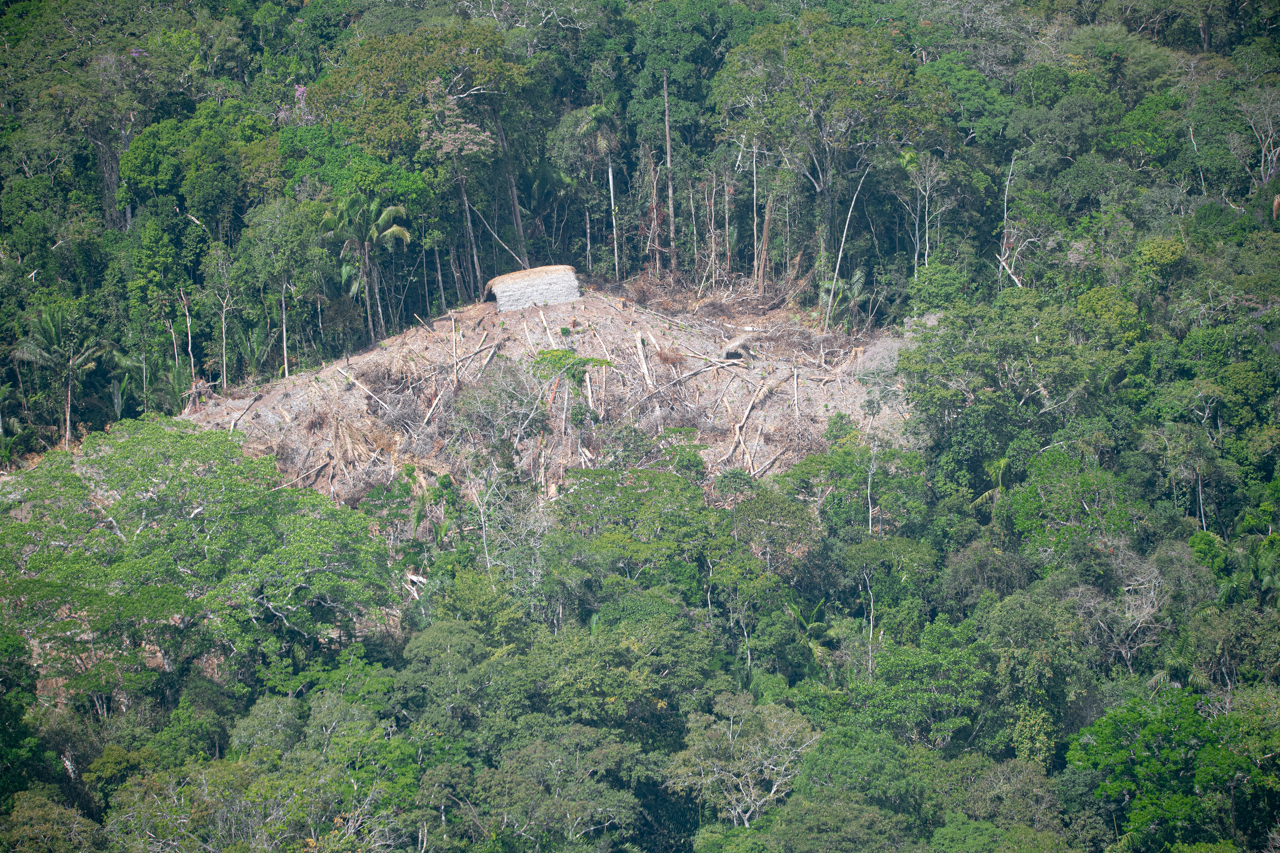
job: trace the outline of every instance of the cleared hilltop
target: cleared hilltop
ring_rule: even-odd
[[[823,446],[821,436],[829,416],[841,412],[860,425],[894,429],[909,415],[892,376],[902,338],[886,334],[868,342],[843,334],[817,334],[783,311],[745,314],[722,302],[703,303],[691,312],[659,313],[626,298],[591,292],[572,302],[500,313],[493,301],[469,306],[388,339],[375,348],[277,382],[234,389],[224,397],[210,389],[181,416],[207,428],[243,431],[247,453],[276,456],[277,466],[295,485],[311,487],[351,504],[406,465],[437,473],[455,472],[476,453],[502,447],[507,459],[552,491],[569,468],[606,464],[618,448],[618,431],[633,428],[653,438],[672,428],[689,428],[680,438],[702,446],[699,452],[710,471],[739,467],[756,476],[780,471]]]

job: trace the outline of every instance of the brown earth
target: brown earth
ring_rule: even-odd
[[[282,380],[229,392],[225,397],[208,390],[181,417],[208,428],[241,431],[252,455],[275,454],[278,469],[296,485],[312,487],[351,505],[408,463],[423,471],[455,474],[485,446],[481,434],[454,421],[455,402],[487,384],[506,383],[521,402],[549,423],[540,435],[515,440],[511,459],[552,493],[568,468],[593,465],[608,452],[606,430],[573,427],[570,414],[573,403],[587,403],[602,425],[630,423],[651,436],[668,427],[694,427],[709,472],[740,466],[755,476],[778,472],[824,446],[821,435],[829,416],[840,411],[861,425],[896,431],[908,415],[892,374],[903,339],[887,334],[868,341],[840,334],[818,335],[785,310],[763,314],[722,302],[698,302],[691,311],[667,302],[663,314],[624,298],[591,292],[574,302],[499,314],[493,302],[469,306],[383,342],[376,348]],[[580,356],[607,360],[611,366],[594,366],[570,403],[567,378],[533,376],[526,369],[541,350],[572,349]],[[874,417],[864,405],[870,396],[881,402]]]

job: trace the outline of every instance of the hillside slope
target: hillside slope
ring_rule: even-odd
[[[378,348],[275,382],[219,395],[210,390],[182,416],[206,428],[241,430],[252,455],[274,454],[281,473],[349,504],[407,464],[438,473],[455,471],[470,454],[496,442],[510,442],[511,461],[552,491],[569,467],[597,465],[610,451],[611,430],[632,426],[653,437],[667,428],[692,428],[709,471],[740,467],[757,476],[783,469],[819,447],[826,420],[839,411],[860,424],[893,429],[909,416],[890,378],[902,340],[886,335],[869,344],[845,335],[816,335],[782,312],[745,321],[719,302],[693,314],[665,315],[616,297],[591,292],[571,303],[500,313],[492,302],[469,306],[383,342]],[[577,382],[550,364],[534,365],[539,353],[551,350],[573,351],[567,358],[596,359]]]

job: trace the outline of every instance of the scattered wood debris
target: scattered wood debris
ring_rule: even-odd
[[[819,335],[786,314],[740,317],[727,308],[666,314],[628,300],[591,291],[573,301],[500,312],[493,302],[467,306],[381,343],[378,347],[311,371],[225,397],[210,393],[182,417],[207,427],[243,432],[249,453],[275,455],[278,468],[295,485],[313,487],[349,505],[408,465],[432,474],[458,473],[476,453],[493,454],[495,442],[551,493],[568,468],[597,464],[611,453],[603,438],[608,429],[630,424],[654,437],[669,427],[693,427],[710,471],[740,467],[755,476],[778,472],[824,446],[821,437],[828,418],[839,411],[857,423],[893,429],[909,416],[891,377],[903,340],[889,336],[865,341],[838,334]],[[551,375],[538,353],[566,350],[587,361],[579,382],[565,374]]]

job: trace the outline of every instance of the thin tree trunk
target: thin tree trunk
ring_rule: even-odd
[[[470,213],[470,205],[465,190],[465,181],[459,183],[465,215],[466,232],[472,255],[474,266],[477,285],[482,278],[482,275]]]
[[[69,373],[67,387],[65,415],[64,449],[69,452],[69,439],[71,428],[71,406],[72,380]],[[71,366],[69,365],[69,371]]]
[[[790,208],[789,201],[784,207],[785,224],[784,241],[784,249],[785,275],[788,281],[792,280],[793,276],[791,270],[791,252]]]
[[[430,294],[429,285],[426,280],[427,272],[425,249],[425,241],[423,239],[421,249],[421,259],[423,274],[425,308],[425,312],[428,318],[431,316],[430,302]]]
[[[729,181],[727,175],[724,187],[724,195],[725,209],[724,213],[725,231],[725,274],[726,280],[731,271],[730,238],[730,215],[729,192]]]
[[[868,533],[872,533],[872,484],[874,467],[868,467],[867,491],[868,507]]]
[[[584,206],[584,218],[586,234],[586,256],[589,276],[592,272],[591,241],[591,226],[589,209]]]
[[[513,222],[516,234],[517,246],[522,263],[525,269],[529,268],[526,246],[519,201],[514,172],[514,166],[497,109],[493,111],[498,140],[504,157],[507,163],[507,176],[512,205]]]
[[[913,259],[913,279],[918,279],[919,261],[922,243],[921,244],[920,229],[921,203],[917,197],[915,208],[912,212],[913,220],[913,242],[914,246]]]
[[[669,270],[673,276],[678,271],[676,237],[676,221],[674,210],[672,152],[668,89],[668,72],[664,68],[663,85],[665,136],[666,140],[667,192],[667,198],[669,225]]]
[[[441,311],[442,315],[446,312],[447,306],[443,284],[442,274],[439,256],[438,246],[433,247],[435,263],[438,289],[441,300]]]
[[[396,268],[397,258],[393,247],[390,259],[390,266],[391,276],[388,282],[387,305],[387,315],[391,321],[391,327],[398,330],[402,327],[400,320],[403,307],[403,294],[399,299],[399,304],[397,308],[397,296],[396,285],[398,277]],[[378,264],[378,275],[381,289],[381,268]]]
[[[450,254],[450,261],[451,269],[455,282],[455,292],[459,305],[463,302],[461,279],[462,278],[459,266],[454,256],[456,252]]]
[[[827,310],[824,319],[823,333],[826,333],[831,317],[834,298],[834,293],[839,271],[848,228],[852,212],[865,178],[869,172],[870,167],[868,166],[857,187],[848,212],[837,257],[837,261],[832,281]]]
[[[176,335],[173,328],[173,324],[166,319],[165,324],[170,333],[173,349],[175,367],[173,379],[176,381],[176,375],[180,370],[180,361],[178,349],[176,341]]]
[[[661,272],[662,264],[662,249],[660,244],[659,227],[659,220],[658,181],[662,166],[660,162],[655,168],[650,158],[647,157],[646,162],[651,172],[652,181],[650,183],[650,221],[648,231],[648,240],[645,247],[645,255],[652,247],[655,264],[654,271],[656,275]]]
[[[387,335],[380,295],[380,287],[378,281],[378,267],[374,264],[369,256],[369,251],[366,247],[367,264],[368,262],[371,273],[372,292],[373,300],[377,310],[377,323],[379,338],[385,338]]]
[[[710,202],[708,209],[710,250],[709,258],[711,285],[713,292],[716,286],[718,261],[715,228],[715,212],[714,208],[716,196],[716,175],[713,170],[711,191],[709,196]]]
[[[611,217],[613,232],[613,247],[615,262],[615,281],[620,281],[620,266],[617,227],[616,214],[616,204],[614,190],[614,177],[611,158],[611,153],[608,157],[608,168],[611,209]]]
[[[188,343],[189,365],[191,378],[193,386],[195,382],[194,360],[192,340],[191,321],[187,299],[184,292],[180,289],[180,296],[183,306],[187,333]]]
[[[287,278],[282,275],[281,299],[282,321],[282,342],[284,369],[285,379],[289,378],[288,353],[287,310],[286,296],[287,284]]]
[[[758,216],[758,187],[757,164],[757,153],[753,141],[752,181],[753,245],[753,267],[758,267],[759,259],[759,239]]]
[[[224,396],[227,388],[227,369],[226,346],[227,333],[226,320],[226,310],[220,313],[221,337],[221,384]]]
[[[924,212],[924,266],[927,268],[929,264],[931,244],[930,240],[931,201],[930,194],[926,192],[923,194]]]
[[[772,192],[767,201],[760,247],[761,254],[757,260],[756,269],[757,290],[758,296],[763,297],[765,287],[764,276],[767,258],[770,226],[774,201],[774,196]]]
[[[497,235],[492,228],[488,228],[491,235],[490,247],[491,245],[491,259],[495,275],[498,275],[498,258],[496,250],[498,241]],[[490,216],[498,223],[498,218],[497,199],[492,200]],[[524,259],[522,254],[516,254],[516,261],[521,264],[524,269],[528,268],[527,262]],[[481,218],[484,225],[483,216]],[[478,208],[476,211],[479,214]]]
[[[697,229],[698,225],[697,221],[696,204],[691,180],[689,184],[690,201],[691,233],[693,244],[693,258],[691,266],[691,271],[695,279],[697,278],[698,256],[698,252]]]
[[[376,340],[372,317],[372,307],[370,303],[370,295],[369,274],[366,255],[361,248],[359,258],[361,266],[360,272],[364,286],[363,292],[366,309],[366,320],[371,346]]]
[[[1202,480],[1201,475],[1197,471],[1197,486],[1199,505],[1200,520],[1202,531],[1207,531],[1207,526],[1205,518],[1203,493]]]
[[[936,254],[942,250],[942,244],[941,217],[945,211],[945,206],[944,209],[939,211],[936,217],[936,227],[935,231],[936,237],[934,244],[933,254]],[[928,266],[930,256],[926,253],[926,266]]]

